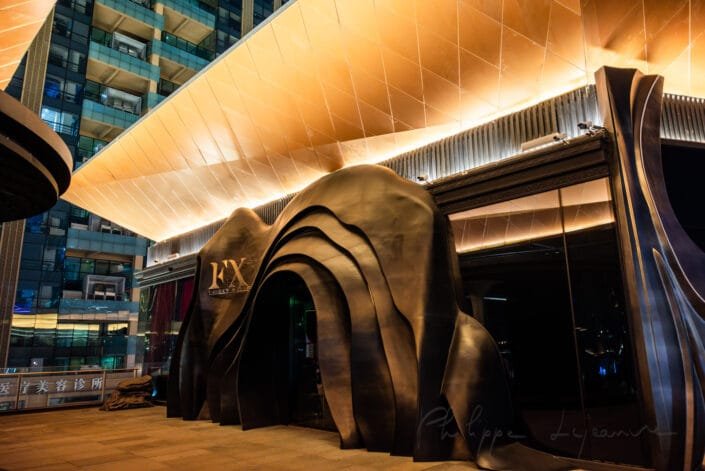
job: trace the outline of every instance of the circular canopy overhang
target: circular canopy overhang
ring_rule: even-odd
[[[0,222],[22,219],[48,210],[67,189],[71,180],[72,158],[68,148],[61,138],[34,113],[6,93],[0,90],[0,178]]]

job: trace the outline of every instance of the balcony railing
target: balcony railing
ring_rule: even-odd
[[[133,18],[156,29],[163,29],[164,25],[164,17],[151,9],[151,1],[147,0],[96,0],[96,2],[114,10],[122,14]]]
[[[199,71],[207,65],[209,61],[192,53],[188,52],[170,44],[157,40],[152,40],[150,52],[189,68],[195,71]]]
[[[140,237],[129,236],[117,234],[87,231],[73,228],[69,228],[67,232],[67,241],[66,245],[67,249],[75,249],[127,255],[146,255],[147,240]]]
[[[158,85],[158,93],[166,97],[175,91],[180,85],[162,78],[160,78]]]
[[[134,114],[119,110],[84,98],[82,110],[82,116],[87,119],[104,123],[119,128],[126,129],[139,119],[139,116]]]
[[[62,298],[59,302],[59,314],[110,314],[122,312],[135,313],[139,312],[139,303],[125,300],[80,299]]]
[[[142,110],[142,98],[138,96],[87,80],[84,91],[84,98],[97,102],[117,110],[137,115],[140,115]]]
[[[159,67],[153,65],[145,61],[148,49],[147,44],[141,43],[135,40],[129,39],[130,43],[123,43],[116,39],[114,35],[94,27],[91,33],[91,41],[89,49],[89,57],[112,66],[141,76],[151,80],[157,81],[159,78]]]
[[[145,95],[145,100],[143,100],[143,112],[146,112],[154,108],[167,97],[158,93],[154,93],[150,92]]]
[[[162,42],[168,44],[177,48],[195,55],[207,60],[210,61],[214,58],[214,51],[208,49],[197,45],[186,40],[178,37],[170,33],[163,31],[161,36]]]
[[[165,7],[172,9],[196,21],[212,28],[215,26],[215,9],[203,2],[192,0],[161,0]]]

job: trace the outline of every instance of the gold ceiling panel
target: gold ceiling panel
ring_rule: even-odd
[[[0,89],[6,89],[25,53],[55,4],[55,0],[0,0]]]
[[[254,206],[298,190],[326,173],[348,165],[376,162],[593,81],[593,72],[603,65],[639,67],[643,72],[665,74],[668,92],[705,97],[705,82],[697,79],[705,73],[705,1],[663,0],[295,0],[284,7],[78,170],[64,198],[154,240],[161,240],[228,216],[238,206]]]

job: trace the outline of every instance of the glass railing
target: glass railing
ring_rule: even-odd
[[[198,22],[213,28],[215,24],[215,8],[212,7],[203,2],[194,0],[160,0],[166,7],[178,12]]]
[[[142,98],[95,82],[87,81],[84,90],[84,98],[97,102],[117,110],[137,115],[141,115],[141,104]]]
[[[163,29],[164,25],[164,19],[162,15],[158,14],[151,9],[152,3],[150,0],[96,0],[96,3],[102,4],[114,10],[148,25],[156,29]]]
[[[127,300],[79,299],[62,298],[59,302],[59,314],[107,314],[123,312],[130,313],[137,313],[139,309],[139,303]]]
[[[160,78],[158,85],[158,93],[164,96],[168,96],[172,93],[177,89],[178,89],[180,85],[162,78]]]
[[[77,152],[76,164],[82,163],[88,160],[105,146],[108,142],[94,138],[86,136],[80,136],[78,141]]]
[[[143,77],[149,80],[158,80],[160,72],[159,67],[153,65],[143,60],[95,41],[91,41],[89,49],[89,57],[96,60],[117,68],[130,72]]]
[[[182,50],[198,56],[209,61],[213,59],[214,55],[214,51],[209,50],[174,35],[163,30],[161,37],[162,41],[163,42]]]
[[[139,119],[139,116],[134,114],[119,110],[88,99],[84,99],[82,109],[82,117],[91,120],[107,124],[119,128],[126,129]]]
[[[205,67],[210,61],[165,42],[157,40],[151,42],[150,54],[155,54],[163,58],[177,63],[193,70],[198,71]]]
[[[129,255],[146,255],[147,241],[145,238],[116,234],[87,231],[73,228],[69,228],[67,232],[67,237],[66,248],[71,249],[84,250],[107,253]]]
[[[145,95],[145,99],[143,101],[143,112],[146,112],[157,106],[162,101],[167,97],[158,93],[149,92]]]

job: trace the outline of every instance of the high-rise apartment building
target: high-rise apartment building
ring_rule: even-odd
[[[40,115],[64,140],[71,150],[77,168],[248,32],[270,15],[286,1],[272,0],[58,0],[55,10]],[[51,211],[26,220],[15,299],[10,312],[0,313],[4,319],[12,318],[9,352],[0,352],[9,367],[45,367],[76,368],[86,365],[98,365],[108,368],[129,367],[141,363],[144,337],[138,336],[139,291],[133,279],[134,270],[142,268],[148,241],[107,220],[61,200]],[[19,98],[27,72],[23,62],[6,90]],[[115,199],[114,205],[129,206],[131,202]],[[118,167],[106,172],[120,172]]]

